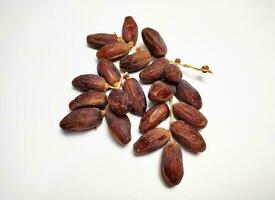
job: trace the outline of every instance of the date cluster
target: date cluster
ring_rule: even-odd
[[[60,127],[68,133],[75,132],[79,132],[94,129],[102,123],[103,118],[105,118],[111,134],[118,143],[125,145],[131,141],[131,123],[127,115],[128,112],[141,117],[139,125],[139,132],[143,135],[133,144],[134,152],[138,155],[144,155],[159,149],[163,148],[161,160],[161,170],[165,183],[171,187],[180,183],[184,174],[181,146],[188,151],[195,153],[203,152],[206,148],[206,143],[198,130],[206,127],[207,123],[206,117],[199,111],[202,106],[202,100],[198,91],[183,78],[181,70],[177,63],[169,61],[166,57],[167,51],[167,47],[159,32],[152,28],[144,28],[141,32],[142,38],[146,48],[142,49],[136,46],[138,35],[138,27],[133,17],[127,16],[124,20],[121,37],[119,37],[115,34],[101,33],[92,34],[87,36],[87,42],[90,47],[97,50],[97,70],[98,74],[83,74],[73,79],[72,86],[83,92],[69,103],[70,113],[65,116],[60,122]],[[162,128],[157,126],[170,116],[170,124],[168,128]],[[144,84],[151,84],[148,95],[145,95],[142,86]],[[131,77],[130,74],[139,71],[139,81]],[[147,109],[146,96],[153,103],[151,107]],[[174,96],[178,99],[178,103],[173,103]],[[119,68],[113,63],[119,60]],[[108,96],[105,92],[110,90]]]

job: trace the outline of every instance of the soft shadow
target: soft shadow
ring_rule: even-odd
[[[61,129],[59,130],[61,134],[67,137],[78,136],[84,135],[93,130],[81,131],[68,131]]]
[[[205,83],[205,77],[202,75],[193,75],[185,71],[183,73],[183,80],[185,75],[186,76],[190,78],[194,79],[202,83]]]
[[[182,148],[186,155],[187,154],[188,154],[192,156],[197,157],[201,154],[199,153],[195,153],[185,150],[187,149]],[[201,153],[203,153],[202,151]]]
[[[159,104],[155,102],[149,101],[148,105],[146,106],[148,107],[146,111],[147,111],[153,106],[157,104]],[[165,103],[165,102],[164,101],[164,103]]]
[[[83,93],[84,92],[88,92],[77,88],[72,85],[71,88],[76,91]]]
[[[148,156],[156,152],[157,151],[163,149],[161,148],[148,153],[140,154],[136,153],[134,150],[134,148],[132,148],[132,152],[135,157],[143,157]]]

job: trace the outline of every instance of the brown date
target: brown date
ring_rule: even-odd
[[[176,117],[181,120],[183,120],[191,125],[195,128],[201,129],[206,127],[207,123],[208,122],[206,118],[200,111],[189,105],[183,102],[178,102],[173,105],[173,112]]]
[[[74,87],[78,89],[83,91],[87,91],[92,90],[102,92],[108,89],[108,85],[106,81],[103,77],[93,74],[83,74],[85,75],[81,75],[73,79],[72,84]]]
[[[162,104],[157,104],[153,106],[147,111],[144,113],[141,119],[139,127],[140,132],[143,133],[154,128],[163,121],[169,116],[169,110],[168,106],[164,103],[160,103]]]
[[[116,114],[119,115],[125,115],[129,110],[130,112],[132,102],[130,97],[129,97],[127,93],[120,89],[115,89],[111,91],[108,97],[108,101],[110,109]]]
[[[96,92],[90,91],[92,92],[87,92],[83,93],[78,96],[73,100],[69,103],[69,107],[72,111],[73,110],[80,108],[91,107],[96,107],[102,109],[104,109],[107,104],[107,96],[102,92]]]
[[[82,108],[75,110],[70,113],[66,116],[60,121],[60,126],[63,130],[70,131],[83,131],[93,129],[100,125],[101,121],[102,123],[102,118],[101,111],[97,108]]]
[[[160,35],[157,31],[151,28],[144,28],[142,31],[142,36],[144,43],[150,52],[153,57],[158,58],[163,57],[165,56],[167,52],[167,48],[165,43],[161,36]]]
[[[123,57],[127,55],[129,52],[132,46],[122,41],[117,41],[117,42],[104,45],[102,48],[97,51],[96,55],[98,59],[103,58],[105,58],[112,61],[118,60]]]
[[[167,64],[168,64],[168,60],[165,58],[161,58],[157,59],[152,63],[146,67],[139,73],[139,77],[142,82],[146,84],[149,84],[154,82],[163,78],[164,70]]]
[[[170,127],[170,130],[174,138],[187,150],[194,153],[203,152],[206,148],[206,144],[203,138],[197,130],[187,123],[183,121],[179,120],[178,120],[174,122],[173,122]]]
[[[158,149],[159,149],[165,145],[169,140],[170,135],[170,131],[166,129],[162,128],[155,128],[150,130],[143,135],[134,143],[133,147],[136,154],[141,155],[148,153],[149,153]]]
[[[136,115],[141,116],[143,115],[146,110],[147,107],[146,98],[142,88],[137,80],[133,78],[127,78],[123,84],[122,88],[125,93],[127,93],[130,98],[132,102],[132,104],[130,112]]]
[[[107,44],[114,43],[117,41],[117,36],[114,34],[102,33],[98,33],[96,34],[91,34],[87,36],[87,42],[89,46],[90,47],[94,49],[98,49],[97,50],[101,48],[105,45]]]
[[[151,60],[151,56],[149,52],[146,50],[140,50],[135,53],[127,56],[124,58],[120,60],[120,68],[122,72],[135,72],[140,70],[145,67],[149,64]]]
[[[161,81],[156,81],[156,82],[152,84],[149,90],[148,95],[149,99],[154,102],[164,102],[170,99],[173,95],[174,87],[172,85],[165,83]]]
[[[111,132],[113,137],[121,144],[126,144],[130,142],[131,138],[131,124],[127,115],[121,116],[119,116],[114,113],[109,109],[106,109],[105,114],[106,119],[108,126]]]
[[[97,69],[99,75],[105,78],[105,79],[109,84],[113,86],[117,86],[118,85],[121,78],[121,75],[119,71],[115,65],[110,61],[104,58],[102,58],[98,60]]]
[[[164,79],[169,82],[173,83],[177,83],[181,81],[182,75],[182,73],[179,67],[175,65],[171,64],[169,64],[165,67],[164,72]]]
[[[174,186],[180,183],[184,174],[183,164],[182,159],[182,153],[181,148],[178,144],[178,143],[174,141],[171,143],[166,144],[163,150],[161,160],[161,169],[163,177],[166,183],[170,186]]]
[[[177,85],[176,88],[176,92],[175,96],[176,96],[178,100],[186,103],[194,107],[198,110],[202,107],[202,100],[200,95],[197,90],[193,87],[186,81],[182,79]]]
[[[133,17],[132,16],[128,16],[126,17],[125,17],[122,30],[122,39],[126,42],[132,42],[130,41],[134,42],[135,45],[138,37],[138,27]]]

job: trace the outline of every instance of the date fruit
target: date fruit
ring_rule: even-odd
[[[163,121],[169,116],[169,110],[168,106],[164,103],[160,103],[162,104],[157,104],[153,106],[147,111],[146,111],[142,117],[140,122],[139,129],[141,133],[144,133],[154,128]]]
[[[176,88],[176,92],[175,96],[176,96],[178,100],[186,103],[192,106],[198,110],[202,107],[202,100],[200,95],[197,90],[193,87],[186,81],[182,79],[177,85]]]
[[[131,110],[131,106],[132,102],[130,98],[127,93],[120,89],[115,89],[111,91],[108,97],[108,100],[109,106],[114,113],[118,115],[124,115],[129,111]]]
[[[176,117],[181,120],[183,120],[191,125],[195,128],[201,129],[206,127],[208,121],[204,115],[198,110],[191,106],[183,102],[178,102],[173,105],[173,112]]]
[[[161,160],[161,169],[163,177],[166,183],[170,186],[174,186],[180,183],[184,174],[183,164],[182,159],[182,154],[181,147],[175,142],[170,143],[166,144],[163,150]]]
[[[163,57],[165,56],[167,52],[167,48],[165,43],[161,36],[160,35],[157,31],[151,28],[144,28],[142,31],[142,36],[144,43],[150,52],[153,57],[158,58]]]
[[[203,138],[197,130],[187,123],[183,121],[179,120],[178,120],[174,122],[173,122],[170,127],[170,130],[174,138],[187,150],[194,153],[203,152],[206,148],[206,144]]]
[[[156,128],[151,130],[150,130],[140,137],[133,145],[135,153],[139,155],[143,155],[144,154],[149,153],[158,149],[159,149],[165,145],[169,140],[170,135],[170,131],[166,129],[162,128]]]
[[[164,79],[169,82],[173,83],[177,83],[181,81],[182,75],[182,73],[178,66],[171,64],[169,64],[165,67],[164,72]]]
[[[126,144],[130,142],[131,138],[131,124],[127,115],[121,116],[119,116],[114,113],[109,109],[106,109],[105,114],[105,115],[109,130],[111,131],[113,137],[121,144]]]
[[[126,43],[127,41],[127,43],[132,41],[132,43],[133,41],[135,46],[138,36],[138,27],[133,17],[132,16],[128,16],[126,17],[125,17],[122,30],[122,38]]]
[[[150,62],[151,61],[151,57],[150,53],[146,50],[140,50],[135,53],[127,56],[124,58],[120,60],[120,68],[122,72],[135,72],[140,70],[147,66]]]
[[[69,107],[72,111],[73,110],[80,108],[91,107],[96,107],[102,109],[104,109],[107,104],[107,97],[105,93],[101,92],[86,92],[84,93],[83,93],[78,96],[73,100],[69,103]]]
[[[132,102],[132,104],[130,112],[136,115],[141,116],[143,115],[146,110],[147,107],[146,98],[142,88],[137,80],[133,78],[127,78],[123,84],[122,88],[125,93],[127,93],[130,98]]]
[[[114,34],[102,33],[98,33],[96,34],[91,34],[87,36],[87,42],[89,46],[90,47],[94,49],[98,49],[97,50],[101,48],[105,45],[107,44],[114,43],[117,41],[117,36]]]
[[[108,85],[106,81],[103,77],[93,74],[83,74],[85,75],[81,75],[73,79],[72,84],[75,88],[76,88],[83,91],[87,91],[92,90],[102,92],[107,90],[108,89]]]
[[[69,131],[83,131],[93,129],[100,125],[102,121],[102,117],[101,112],[98,108],[95,108],[91,107],[93,108],[81,108],[73,111],[63,118],[60,123],[60,127],[64,130]]]
[[[161,58],[157,59],[151,64],[146,67],[139,73],[139,77],[142,82],[146,84],[149,84],[154,82],[163,78],[164,70],[167,64],[169,63],[167,59],[165,58]]]
[[[127,55],[129,52],[132,46],[122,41],[118,41],[114,43],[107,44],[97,51],[96,55],[98,59],[103,58],[105,58],[109,60],[114,61],[118,60],[123,57]]]
[[[98,60],[97,69],[99,75],[105,78],[105,79],[109,84],[113,86],[117,86],[119,84],[121,77],[121,75],[119,71],[115,65],[110,61],[104,58],[102,58]]]
[[[168,84],[161,81],[156,81],[156,82],[152,84],[149,90],[148,95],[149,99],[154,102],[164,102],[170,99],[173,95],[174,88],[173,86]]]

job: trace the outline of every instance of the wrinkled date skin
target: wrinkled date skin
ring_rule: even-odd
[[[203,138],[197,130],[195,129],[190,125],[183,121],[179,120],[176,121],[171,124],[170,129],[170,130],[174,138],[187,150],[191,152],[196,153],[203,152],[206,148],[206,144]]]
[[[111,109],[115,114],[120,115],[124,115],[129,111],[131,110],[131,106],[132,102],[130,97],[129,97],[127,93],[120,89],[115,89],[111,91],[108,97],[108,102]]]
[[[85,75],[81,75],[73,79],[72,84],[74,87],[78,89],[83,91],[87,91],[92,90],[102,92],[108,89],[108,85],[105,79],[100,76],[93,74],[83,74]]]
[[[147,66],[150,62],[151,61],[151,57],[150,53],[146,50],[140,50],[133,54],[129,55],[124,58],[120,60],[120,68],[122,72],[135,72],[140,70]]]
[[[208,121],[204,115],[199,111],[193,107],[183,102],[178,102],[173,105],[173,112],[176,117],[181,120],[183,120],[191,125],[195,128],[201,129],[206,127]]]
[[[149,90],[148,95],[149,99],[154,102],[164,102],[168,100],[173,96],[173,92],[174,90],[173,86],[168,84],[161,81],[156,81],[156,82],[152,84]]]
[[[160,103],[162,104],[157,104],[153,106],[147,111],[146,111],[142,117],[140,122],[139,129],[141,133],[144,133],[154,128],[163,121],[169,116],[169,110],[168,106],[164,103]]]
[[[139,73],[139,77],[142,82],[146,84],[149,84],[154,82],[163,78],[164,70],[167,64],[168,64],[168,60],[164,58],[161,58],[157,59],[151,64],[146,67]]]
[[[80,108],[91,107],[96,107],[102,109],[104,109],[107,104],[107,97],[105,93],[101,92],[86,92],[82,94],[81,94],[78,96],[73,100],[69,103],[69,107],[72,111],[73,110]]]
[[[122,41],[118,41],[114,43],[107,44],[97,51],[96,55],[98,59],[103,58],[105,58],[112,61],[115,61],[127,55],[129,52],[132,46]]]
[[[105,79],[109,84],[113,86],[117,86],[118,85],[121,78],[121,75],[119,71],[114,64],[110,61],[106,59],[102,58],[98,60],[97,69],[99,75],[105,78]]]
[[[151,28],[146,28],[142,30],[142,36],[144,43],[150,52],[153,57],[158,58],[163,57],[165,56],[167,52],[167,48],[165,43],[161,36],[160,35],[157,31]]]
[[[60,123],[60,127],[64,130],[69,131],[83,131],[93,129],[100,125],[102,121],[102,117],[101,112],[98,108],[81,108],[76,110],[75,110],[70,113],[62,119]]]
[[[182,77],[182,73],[178,66],[171,64],[169,64],[165,67],[164,72],[164,79],[169,82],[174,83],[178,83],[180,82]]]
[[[133,17],[132,16],[128,16],[126,17],[125,17],[122,30],[122,38],[126,43],[127,41],[127,43],[132,41],[132,43],[133,41],[135,45],[138,37],[138,27]]]
[[[106,109],[105,113],[106,121],[107,121],[108,127],[112,133],[113,137],[121,144],[126,144],[130,142],[131,138],[131,124],[127,115],[121,116],[119,116],[114,113],[109,109]]]
[[[130,98],[132,102],[132,104],[130,112],[136,115],[141,116],[143,115],[146,110],[147,107],[146,98],[142,88],[137,80],[133,78],[129,78],[128,80],[127,78],[123,84],[122,88],[125,93],[127,93]]]
[[[176,88],[176,92],[175,96],[176,96],[178,100],[186,103],[192,106],[198,110],[202,107],[202,100],[200,95],[199,92],[186,81],[185,80],[181,80],[177,85]]]
[[[184,174],[182,158],[182,154],[181,147],[175,142],[170,143],[166,144],[163,150],[161,160],[161,169],[163,177],[166,183],[170,186],[174,186],[180,183]]]
[[[99,33],[95,34],[91,34],[87,36],[87,42],[90,48],[97,49],[97,50],[103,47],[104,45],[114,43],[117,41],[117,36],[114,34],[102,33]]]
[[[170,134],[169,130],[162,128],[156,128],[147,132],[143,135],[134,143],[133,147],[136,154],[141,155],[154,151],[161,148],[162,147],[169,141]]]

